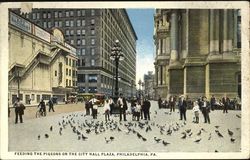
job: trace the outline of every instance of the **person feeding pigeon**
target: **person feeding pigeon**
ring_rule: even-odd
[[[196,102],[193,102],[193,106],[194,118],[194,123],[199,123],[199,108],[198,101],[194,101]]]
[[[99,100],[95,98],[93,98],[88,101],[91,102],[93,105],[92,113],[93,119],[97,119],[97,115],[98,105]]]
[[[106,99],[104,103],[104,108],[105,120],[107,123],[107,119],[110,120],[109,116],[110,118],[110,103],[109,99]]]

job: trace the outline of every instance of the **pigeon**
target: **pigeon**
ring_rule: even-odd
[[[212,139],[211,138],[211,134],[210,132],[208,140]]]
[[[165,147],[167,145],[171,143],[167,142],[166,142],[163,140],[162,142]]]
[[[160,129],[160,134],[163,135],[162,129],[161,131]]]
[[[110,136],[110,140],[113,141],[114,139],[114,137]]]
[[[52,125],[50,128],[50,131],[54,130],[53,129]]]
[[[204,128],[201,128],[201,132],[202,131],[206,132]]]
[[[90,129],[86,129],[86,133],[88,134],[92,131]]]
[[[158,144],[161,140],[161,139],[154,137],[154,139]]]
[[[189,135],[189,137],[193,134],[192,131]]]
[[[82,139],[80,138],[82,137],[78,136],[78,140]]]
[[[236,113],[236,117],[241,118],[241,116],[237,114]]]
[[[215,152],[218,152],[218,150],[215,150]]]
[[[143,136],[137,132],[137,137],[140,138]]]
[[[197,143],[201,141],[201,138],[194,141],[195,142]]]
[[[62,131],[60,129],[59,134],[62,135]]]
[[[49,135],[47,134],[45,134],[45,138],[49,138]]]
[[[228,133],[231,137],[233,134],[233,132],[228,129]]]
[[[217,133],[219,137],[223,137],[223,135],[218,131]]]
[[[236,139],[232,138],[230,139],[233,144],[235,141],[235,140]]]
[[[86,140],[88,138],[86,137],[85,137],[82,133],[82,140]]]
[[[143,137],[142,138],[143,141],[147,141],[147,139]]]
[[[157,111],[155,111],[155,114],[157,114]]]
[[[221,126],[215,126],[216,129],[217,127],[217,129]]]
[[[38,135],[38,140],[40,140],[40,135]]]
[[[191,129],[184,130],[188,133],[192,132],[191,131]]]
[[[185,139],[186,138],[186,134],[185,134],[180,138]]]
[[[121,130],[118,126],[118,130],[120,133]]]
[[[201,130],[196,134],[199,136],[201,135]]]
[[[105,140],[107,144],[108,143],[112,141],[110,140],[108,140],[105,136]]]

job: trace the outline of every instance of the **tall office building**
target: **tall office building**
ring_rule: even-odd
[[[231,99],[237,96],[241,96],[241,35],[241,19],[240,10],[228,9],[157,9],[155,15],[155,31],[156,57],[155,61],[156,75],[156,90],[164,84],[168,86],[164,90],[163,96],[176,95],[184,94],[192,98],[196,98],[205,95],[209,97],[214,94],[217,97],[221,97],[226,93]],[[160,97],[162,92],[157,92]]]
[[[119,91],[123,93],[126,97],[131,95],[131,87],[134,87],[131,82],[135,82],[136,74],[136,43],[137,37],[127,13],[125,9],[83,9],[33,9],[31,13],[25,14],[21,14],[24,16],[47,30],[50,30],[55,27],[60,28],[65,36],[65,41],[76,47],[78,59],[78,69],[77,78],[78,92],[79,94],[90,93],[102,93],[108,95],[112,95],[112,90],[114,93],[114,85],[115,63],[110,59],[111,49],[114,45],[116,39],[118,39],[125,57],[124,61],[120,62],[119,69]],[[18,9],[15,11],[21,13]]]

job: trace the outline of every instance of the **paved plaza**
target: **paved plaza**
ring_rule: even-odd
[[[180,121],[179,116],[178,109],[173,113],[170,114],[169,109],[158,109],[157,101],[151,101],[151,121],[140,120],[140,122],[134,121],[129,113],[127,117],[128,122],[120,121],[118,116],[111,116],[111,120],[106,123],[103,113],[103,108],[99,107],[97,119],[93,120],[91,116],[85,116],[84,108],[82,103],[54,107],[57,112],[41,118],[24,117],[24,123],[14,124],[13,115],[9,118],[9,151],[63,151],[86,152],[185,152],[241,152],[241,111],[235,111],[229,110],[228,114],[223,114],[221,110],[211,111],[210,116],[211,124],[203,123],[203,117],[200,112],[200,123],[196,124],[192,122],[194,113],[190,110],[187,111],[187,122]],[[60,111],[59,107],[64,107],[68,112]],[[28,110],[24,113],[29,115]],[[66,108],[71,107],[70,110]]]

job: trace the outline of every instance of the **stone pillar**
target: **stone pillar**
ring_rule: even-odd
[[[223,14],[223,54],[228,51],[228,10],[226,9],[224,9]]]
[[[237,48],[237,10],[235,10],[237,9],[233,10],[233,48]]]
[[[161,55],[161,39],[158,39],[158,55]]]
[[[156,64],[155,67],[155,86],[158,86],[158,68]]]
[[[228,49],[228,52],[231,53],[232,53],[233,43],[233,11],[234,10],[230,9],[228,11],[228,47],[227,45]]]
[[[166,13],[163,13],[163,26],[167,25],[166,24]]]
[[[178,60],[178,18],[177,11],[175,10],[173,10],[171,14],[171,28],[170,32],[172,33],[170,33],[171,37],[171,62],[174,62]]]
[[[215,16],[213,8],[211,11],[210,9],[210,54],[214,54],[215,48]]]
[[[163,47],[162,45],[163,49],[162,49],[164,56],[166,53],[166,38],[161,39],[163,40]]]
[[[219,30],[220,23],[219,18],[220,20],[219,16],[220,18],[220,13],[218,9],[217,9],[215,10],[214,11],[214,19],[215,17],[214,24],[215,22],[214,27],[215,27],[214,30],[214,41],[213,46],[214,44],[213,49],[214,47],[214,52],[218,54],[219,52],[219,32],[220,28]]]

